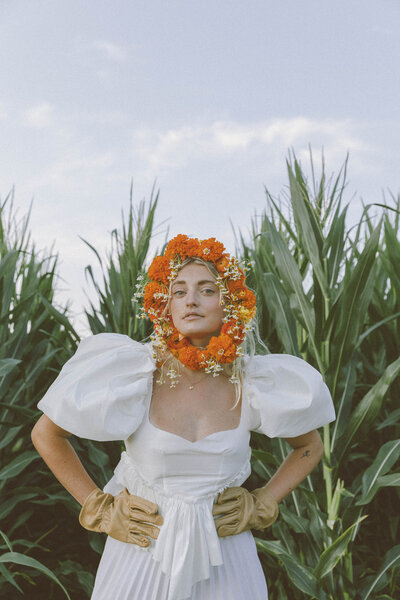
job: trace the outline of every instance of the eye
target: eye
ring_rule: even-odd
[[[173,291],[173,296],[177,296],[180,297],[184,295],[185,293],[185,291],[183,290],[178,290],[180,289]]]
[[[216,291],[212,288],[203,288],[202,291],[205,295],[213,295],[215,292]]]

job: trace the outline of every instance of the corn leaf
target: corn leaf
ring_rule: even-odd
[[[274,555],[282,562],[288,576],[297,589],[310,596],[322,600],[326,600],[327,596],[320,588],[319,583],[313,572],[298,560],[291,555],[282,547],[276,545],[276,542],[273,542],[266,540],[257,539],[257,547],[259,551]]]
[[[354,523],[343,533],[322,553],[319,561],[313,572],[315,577],[319,580],[323,578],[331,572],[339,561],[339,560],[345,556],[348,545],[352,538],[354,530],[358,524],[366,518],[365,516],[359,519]]]
[[[28,567],[35,569],[39,571],[45,575],[57,584],[63,591],[68,600],[72,600],[71,599],[67,591],[63,585],[55,575],[46,567],[39,561],[31,557],[22,554],[17,552],[10,552],[4,554],[0,556],[0,563],[5,563],[16,564]]]
[[[383,561],[380,567],[378,572],[373,576],[368,578],[367,582],[363,586],[361,592],[363,600],[367,600],[371,597],[371,593],[377,588],[381,580],[390,570],[395,568],[400,565],[400,544],[392,548],[386,553]]]

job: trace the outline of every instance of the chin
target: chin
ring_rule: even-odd
[[[220,335],[220,329],[210,331],[209,329],[205,330],[203,329],[187,328],[188,327],[179,330],[182,335],[189,338],[199,338],[210,339],[214,336]]]
[[[210,338],[213,334],[207,331],[202,330],[185,328],[185,330],[180,330],[180,333],[186,337],[205,337],[210,336]]]

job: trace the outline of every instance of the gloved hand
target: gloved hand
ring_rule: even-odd
[[[264,529],[272,525],[278,516],[279,512],[278,503],[268,491],[265,487],[254,490],[251,493],[242,487],[232,487],[227,489],[220,493],[215,504],[213,506],[213,516],[218,518],[214,520],[218,535],[220,537],[235,535],[252,528],[260,530]]]
[[[129,494],[126,489],[116,496],[102,492],[98,487],[89,494],[82,507],[79,517],[79,521],[82,526],[90,531],[103,532],[116,539],[125,542],[136,544],[141,547],[147,547],[151,544],[149,537],[157,539],[159,532],[159,525],[163,525],[163,517],[158,514],[158,505],[141,497]]]

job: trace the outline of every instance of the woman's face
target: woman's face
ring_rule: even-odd
[[[171,287],[170,311],[174,325],[183,336],[188,337],[194,346],[206,346],[213,335],[219,335],[223,322],[224,313],[223,308],[220,304],[220,292],[215,279],[206,266],[194,263],[189,263],[180,270]]]

